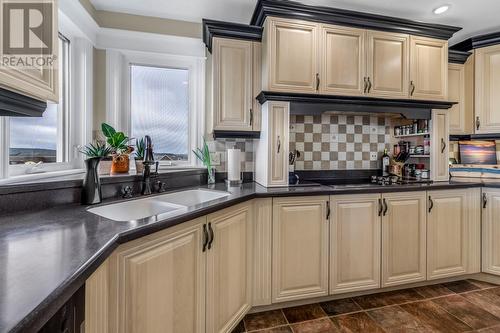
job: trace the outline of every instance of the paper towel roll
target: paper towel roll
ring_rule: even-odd
[[[240,162],[241,150],[239,149],[228,149],[227,154],[228,158],[227,160],[228,180],[231,181],[237,181],[241,179],[241,160]]]

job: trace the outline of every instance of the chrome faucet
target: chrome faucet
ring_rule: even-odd
[[[151,173],[151,165],[155,164],[152,141],[149,135],[145,135],[145,143],[146,145],[144,158],[143,163],[144,166],[141,195],[148,195],[152,193],[151,186],[151,179],[150,181]],[[158,164],[157,165],[158,168]]]

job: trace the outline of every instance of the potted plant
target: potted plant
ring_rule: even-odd
[[[208,175],[208,184],[214,184],[215,182],[215,168],[212,167],[211,162],[210,152],[209,151],[208,146],[204,138],[203,139],[203,149],[197,148],[192,151],[195,155],[202,163],[207,169]]]
[[[143,163],[145,152],[146,147],[144,138],[141,138],[136,140],[135,158],[136,172],[138,173],[142,173],[144,169],[144,165]]]
[[[112,152],[111,155],[112,156],[111,173],[112,174],[128,173],[130,160],[129,155],[133,151],[133,147],[128,145],[129,139],[123,132],[118,132],[111,126],[105,123],[102,123],[102,131],[107,140],[107,142],[111,148]]]
[[[99,176],[98,167],[102,158],[109,156],[111,152],[111,148],[104,143],[97,141],[94,143],[90,143],[78,150],[88,158],[85,160],[86,172],[82,189],[82,195],[81,199],[83,204],[96,204],[101,202],[102,195],[101,194],[100,180]]]

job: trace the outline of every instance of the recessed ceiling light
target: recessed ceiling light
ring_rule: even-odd
[[[437,8],[433,10],[434,14],[438,14],[436,15],[442,14],[448,10],[449,10],[450,6],[451,5],[443,5],[439,7],[437,7]]]

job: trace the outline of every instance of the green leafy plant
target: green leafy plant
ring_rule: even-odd
[[[120,154],[126,153],[130,151],[130,147],[126,144],[131,140],[122,132],[118,132],[111,126],[103,122],[101,126],[103,133],[107,140],[107,142],[112,149],[113,153]]]
[[[136,145],[135,158],[141,160],[143,160],[144,159],[146,146],[144,138],[141,138],[136,140]]]
[[[211,159],[210,154],[207,143],[206,142],[204,138],[203,141],[203,149],[197,148],[196,149],[192,151],[195,155],[203,164],[208,170],[211,170],[212,166],[211,165]]]
[[[104,142],[95,141],[94,143],[90,143],[79,149],[79,152],[83,154],[89,158],[102,157],[106,157],[110,155],[113,149]]]

